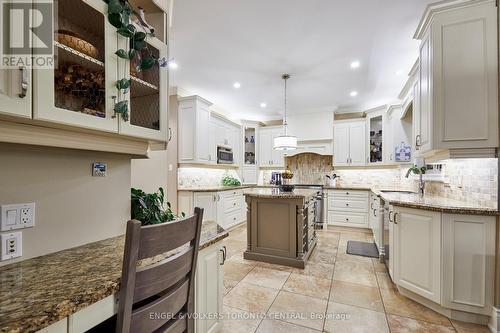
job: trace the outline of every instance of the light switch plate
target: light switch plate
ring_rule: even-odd
[[[0,205],[0,231],[7,231],[20,229],[32,227],[35,225],[35,203],[27,203],[25,204],[16,204]]]
[[[0,234],[0,260],[3,261],[23,256],[22,255],[22,232],[14,232],[12,233]]]

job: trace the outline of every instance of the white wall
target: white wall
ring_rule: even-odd
[[[288,116],[288,122],[289,134],[297,136],[298,141],[309,140],[333,140],[333,112],[319,112],[310,114],[292,115]]]
[[[1,262],[0,266],[119,235],[124,233],[127,220],[130,218],[130,160],[127,156],[116,154],[34,147],[21,145],[0,144],[0,204],[23,203],[36,202],[36,227],[22,230],[23,236],[23,256],[17,259]],[[91,162],[106,162],[108,167],[107,177],[91,177]]]
[[[156,192],[160,186],[167,190],[167,174],[168,170],[167,155],[167,151],[153,151],[149,153],[149,159],[133,159],[131,165],[131,186],[135,188],[139,188],[148,193]]]

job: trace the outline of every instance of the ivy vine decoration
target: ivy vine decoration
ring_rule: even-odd
[[[108,20],[110,24],[117,28],[117,33],[122,36],[128,38],[129,44],[129,51],[122,49],[118,49],[115,53],[118,57],[133,62],[135,58],[141,55],[140,61],[135,69],[138,72],[151,69],[156,63],[161,67],[168,67],[170,60],[163,58],[156,58],[152,53],[148,47],[147,38],[155,36],[154,29],[146,21],[144,11],[140,6],[137,12],[130,4],[128,0],[105,0],[108,6]],[[114,106],[114,113],[120,115],[124,121],[129,121],[129,106],[125,96],[130,91],[131,79],[121,78],[115,83],[118,90],[118,100]],[[139,29],[132,22],[136,22]]]

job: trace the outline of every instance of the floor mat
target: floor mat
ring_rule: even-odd
[[[362,256],[366,257],[379,258],[379,254],[376,246],[375,243],[363,242],[357,241],[353,241],[349,240],[347,244],[347,254]]]

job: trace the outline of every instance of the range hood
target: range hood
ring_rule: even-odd
[[[299,141],[297,144],[297,149],[295,150],[286,152],[286,156],[294,156],[303,153],[313,153],[321,155],[329,156],[333,156],[333,140],[310,140],[306,141]]]

